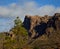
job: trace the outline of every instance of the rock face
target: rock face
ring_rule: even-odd
[[[24,22],[22,23],[24,23],[24,27],[28,30],[30,37],[32,33],[34,37],[35,34],[35,32],[34,28],[37,24],[38,26],[41,21],[40,17],[38,16],[30,16],[26,15],[25,18]]]
[[[60,13],[56,13],[55,16],[55,21],[56,29],[59,30],[60,30]]]
[[[37,16],[39,15],[32,16],[26,15],[23,23],[25,28],[26,28],[29,34],[32,38],[35,37],[37,37],[43,34],[47,33],[48,35],[52,32],[54,32],[50,30],[52,29],[53,30],[57,29],[58,31],[60,28],[60,13],[56,13],[52,16],[50,16],[46,15],[42,17],[43,16]]]

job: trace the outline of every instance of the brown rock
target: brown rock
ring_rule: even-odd
[[[4,32],[5,35],[12,38],[10,39],[13,40],[15,38],[15,34],[11,31],[9,32]]]
[[[24,26],[28,31],[30,36],[33,37],[40,34],[40,35],[45,33],[49,34],[53,32],[54,31],[51,31],[55,29],[60,30],[60,13],[56,13],[52,16],[50,16],[46,15],[42,17],[43,16],[37,16],[39,15],[32,16],[26,15],[25,18],[24,23],[23,21]],[[53,28],[53,29],[52,30],[52,28]]]
[[[43,22],[43,23],[47,23],[49,19],[49,16],[46,15],[43,17],[37,15],[33,16],[26,15],[25,18],[24,23],[23,21],[24,26],[28,31],[31,35],[31,37],[34,37],[36,34],[36,32],[34,28],[39,25]]]
[[[53,16],[55,16],[55,23],[57,30],[60,30],[60,13],[57,13]]]

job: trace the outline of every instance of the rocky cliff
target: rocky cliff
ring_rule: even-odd
[[[30,37],[34,38],[35,36],[35,38],[40,36],[44,34],[47,34],[48,37],[53,31],[54,30],[60,30],[60,13],[56,13],[52,16],[47,16],[49,15],[41,16],[36,15],[34,16],[26,15],[23,23],[25,28],[26,28],[28,32]]]
[[[0,49],[60,49],[60,13],[56,13],[52,16],[47,16],[49,15],[41,16],[37,16],[39,15],[32,16],[26,15],[24,20],[23,25],[17,27],[15,25],[14,28],[13,28],[8,32],[3,32],[3,34],[0,33]],[[29,37],[28,34],[24,34],[27,33],[29,33]],[[25,29],[26,27],[27,31]]]

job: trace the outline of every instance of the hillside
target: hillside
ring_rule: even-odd
[[[33,47],[34,44],[35,47],[39,47],[39,49],[41,48],[42,49],[50,49],[48,48],[53,49],[60,49],[59,46],[60,48],[60,13],[56,13],[52,16],[50,16],[46,15],[42,17],[37,15],[33,16],[26,15],[25,18],[24,22],[23,23],[25,28],[28,30],[29,36],[31,39],[34,39],[33,42],[30,42]]]
[[[4,32],[2,35],[0,32],[0,47],[3,47],[0,49],[60,49],[60,13],[56,13],[52,16],[50,16],[46,15],[42,17],[43,16],[37,16],[39,15],[32,16],[26,15],[23,24],[21,21],[19,18],[18,16],[14,22],[15,24],[14,27],[8,32]]]

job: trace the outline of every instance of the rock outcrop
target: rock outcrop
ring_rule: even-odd
[[[46,33],[48,35],[52,32],[54,32],[52,31],[56,29],[59,30],[60,28],[60,13],[56,13],[52,16],[50,16],[46,15],[42,17],[43,16],[37,16],[39,15],[32,16],[26,15],[23,23],[25,28],[26,28],[29,34],[32,38],[35,37],[37,37],[41,35]]]
[[[11,31],[7,32],[4,32],[4,35],[12,38],[11,39],[12,41],[15,37],[15,34]]]

